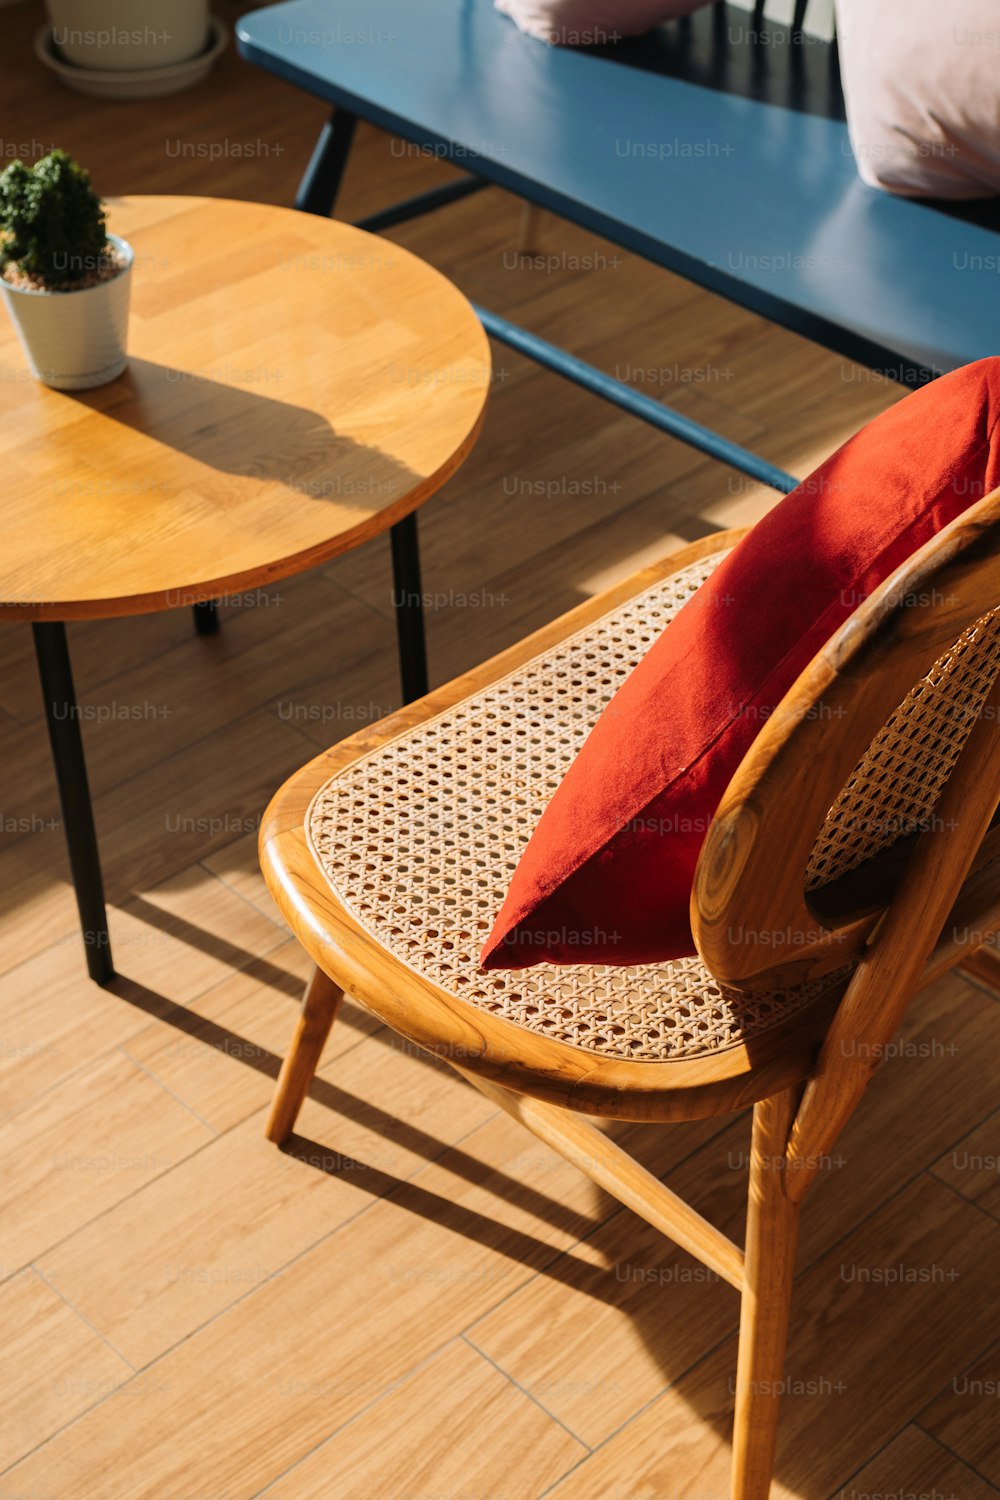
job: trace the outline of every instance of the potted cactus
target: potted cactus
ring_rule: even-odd
[[[129,293],[133,252],[125,241],[106,232],[104,207],[91,186],[88,174],[64,151],[55,150],[31,167],[16,159],[0,173],[0,291],[35,376],[43,383],[61,389],[87,389],[113,380],[125,367]]]

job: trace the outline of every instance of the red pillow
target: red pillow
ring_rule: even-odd
[[[609,703],[543,814],[524,852],[480,960],[485,968],[522,968],[538,962],[634,964],[664,961],[695,953],[688,909],[697,860],[714,811],[758,730],[818,650],[864,598],[933,535],[1000,483],[1000,357],[962,367],[915,392],[867,425],[763,518],[688,601]]]

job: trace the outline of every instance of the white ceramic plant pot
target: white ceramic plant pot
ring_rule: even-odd
[[[76,66],[107,71],[124,71],[167,66],[196,57],[206,47],[208,39],[208,0],[46,0],[53,41],[63,59]]]
[[[84,289],[68,291],[44,291],[16,288],[0,277],[0,291],[35,377],[45,385],[64,390],[88,389],[105,384],[120,374],[125,367],[130,286],[134,255],[131,246],[117,236],[109,235],[109,239],[126,261],[125,268],[113,278]]]

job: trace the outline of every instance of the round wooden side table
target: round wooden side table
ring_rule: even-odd
[[[478,437],[489,387],[491,354],[481,325],[465,297],[438,272],[390,242],[341,223],[266,205],[198,198],[137,196],[109,203],[109,228],[131,241],[135,252],[127,370],[108,386],[85,392],[55,392],[32,379],[12,328],[0,319],[0,433],[5,469],[5,501],[0,550],[0,615],[32,624],[70,861],[90,975],[102,984],[114,977],[99,857],[64,622],[193,605],[200,630],[215,628],[214,601],[301,572],[389,530],[404,699],[420,696],[427,686],[415,510],[458,468]]]

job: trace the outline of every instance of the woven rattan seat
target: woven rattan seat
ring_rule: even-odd
[[[481,973],[477,959],[524,848],[542,812],[607,702],[680,608],[727,554],[721,550],[657,583],[478,693],[346,767],[317,792],[307,818],[308,842],[331,889],[375,942],[453,998],[565,1044],[619,1059],[663,1061],[714,1053],[749,1041],[815,1001],[839,976],[753,993],[718,981],[698,957],[634,967],[541,964],[515,972]],[[919,826],[931,813],[1000,662],[1000,615],[978,621],[910,692],[879,734],[829,813],[806,872],[809,890],[828,884]]]
[[[656,1061],[719,1051],[760,1033],[814,1000],[827,985],[816,981],[772,992],[752,993],[718,983],[698,958],[633,967],[537,965],[515,973],[480,973],[477,959],[524,847],[543,810],[606,703],[677,612],[727,553],[721,550],[653,586],[482,691],[346,768],[320,789],[307,816],[309,844],[336,896],[378,944],[452,996],[534,1032],[614,1058]]]

